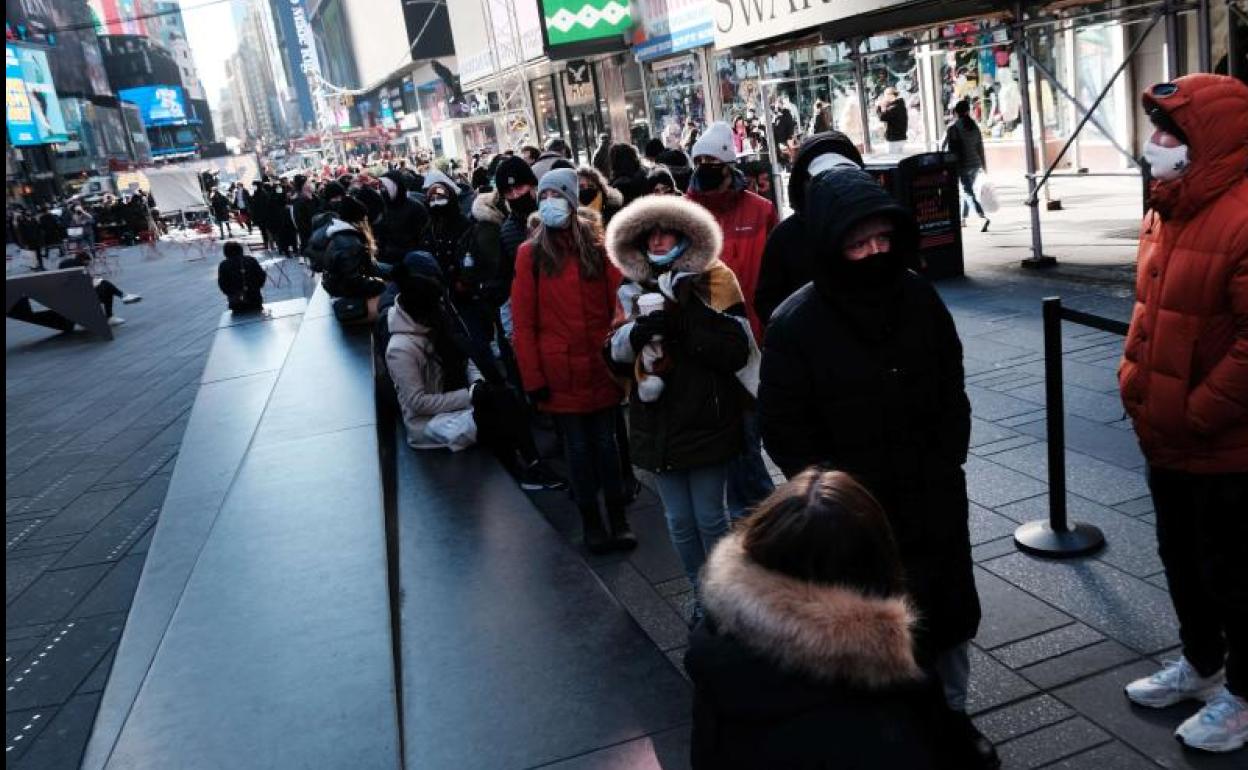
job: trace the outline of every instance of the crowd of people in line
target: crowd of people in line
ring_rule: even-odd
[[[563,142],[496,156],[461,175],[400,165],[383,173],[294,182],[308,225],[294,233],[344,323],[374,324],[412,448],[462,450],[477,443],[494,452],[527,490],[561,488],[562,481],[542,465],[533,437],[534,414],[548,415],[560,434],[587,549],[595,553],[636,547],[627,507],[637,492],[636,467],[652,474],[671,539],[697,600],[686,667],[696,689],[693,760],[696,767],[996,767],[996,750],[967,717],[971,646],[982,616],[973,573],[965,472],[971,424],[958,331],[938,292],[916,272],[920,233],[914,217],[867,173],[855,144],[834,130],[808,136],[794,155],[788,193],[795,214],[781,221],[772,202],[746,189],[733,125],[714,122],[684,152],[604,142],[592,165],[575,167]],[[1126,689],[1136,704],[1163,707],[1193,697],[1207,703],[1176,732],[1187,746],[1232,751],[1248,738],[1248,582],[1242,569],[1248,553],[1248,142],[1248,87],[1229,78],[1198,74],[1150,90],[1143,103],[1158,129],[1145,150],[1155,181],[1141,245],[1139,296],[1121,374],[1124,398],[1150,466],[1162,555],[1181,627],[1183,657]],[[228,245],[220,283],[235,309],[255,309],[263,279],[237,245]],[[789,481],[775,488],[763,460],[763,446]],[[980,155],[973,136],[951,129],[953,141]]]
[[[120,197],[107,194],[92,202],[76,197],[31,206],[11,205],[6,214],[6,241],[34,254],[36,271],[45,271],[53,250],[61,260],[81,252],[94,253],[97,243],[108,238],[126,246],[138,242],[143,233],[153,233],[159,226],[160,218],[154,197],[140,189]]]

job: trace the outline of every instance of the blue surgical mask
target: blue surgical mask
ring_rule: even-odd
[[[658,255],[647,252],[647,258],[649,262],[657,267],[668,267],[685,252],[689,245],[688,238],[683,238],[665,254]]]
[[[563,229],[568,223],[571,215],[569,203],[564,198],[545,198],[539,202],[539,214],[542,222],[545,226],[556,229]]]

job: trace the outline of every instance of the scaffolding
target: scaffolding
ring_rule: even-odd
[[[490,50],[493,58],[493,69],[499,75],[497,81],[501,112],[505,120],[504,135],[500,140],[499,151],[510,150],[518,152],[524,146],[532,143],[532,134],[535,123],[525,68],[525,57],[514,0],[481,0]]]

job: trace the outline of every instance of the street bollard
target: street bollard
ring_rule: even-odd
[[[1062,312],[1060,297],[1048,297],[1043,300],[1043,312],[1049,499],[1049,519],[1026,523],[1015,530],[1014,539],[1018,549],[1033,555],[1054,558],[1069,558],[1090,554],[1104,546],[1103,533],[1095,526],[1080,523],[1070,524],[1067,517],[1061,324]]]

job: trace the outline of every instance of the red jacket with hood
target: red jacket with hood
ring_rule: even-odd
[[[1248,86],[1230,77],[1197,73],[1176,80],[1177,90],[1168,97],[1145,93],[1145,108],[1163,110],[1188,140],[1190,166],[1182,176],[1166,182],[1154,182],[1140,236],[1137,271],[1137,297],[1119,373],[1121,393],[1147,459],[1155,467],[1206,474],[1248,471]]]
[[[518,250],[511,294],[514,347],[523,385],[527,392],[549,387],[551,398],[536,405],[539,410],[555,413],[588,413],[617,406],[624,395],[602,357],[602,346],[611,333],[617,290],[622,280],[620,272],[604,255],[604,271],[596,280],[581,277],[576,250],[565,232],[554,235],[555,245],[568,245],[557,275],[549,275],[534,266],[534,243],[526,240]],[[581,218],[597,216],[583,207],[578,213]]]

